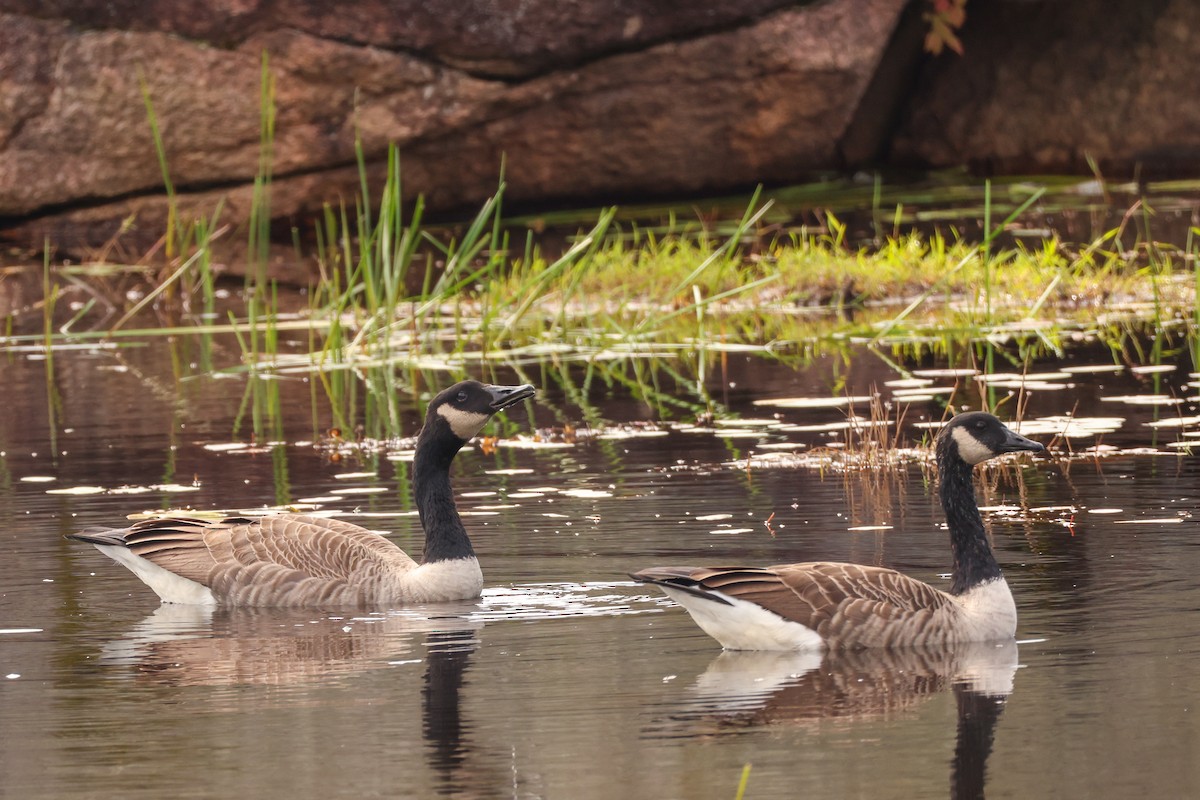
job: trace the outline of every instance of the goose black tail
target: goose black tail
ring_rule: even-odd
[[[651,568],[628,575],[637,582],[660,586],[683,592],[696,597],[724,605],[733,605],[729,601],[706,589],[698,582],[687,574],[691,570],[687,568],[671,568]]]
[[[126,542],[124,536],[127,530],[96,527],[95,527],[65,535],[65,538],[96,545],[109,545],[124,546]]]

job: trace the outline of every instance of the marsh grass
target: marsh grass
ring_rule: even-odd
[[[1153,271],[1139,271],[1119,243],[1125,230],[1115,230],[1075,252],[1053,237],[1032,250],[1020,243],[998,251],[992,245],[999,231],[1039,197],[1034,191],[978,244],[937,233],[891,235],[874,249],[847,247],[845,226],[830,213],[822,230],[782,230],[769,220],[773,205],[755,198],[720,236],[687,224],[658,231],[619,224],[617,209],[603,209],[591,227],[578,230],[559,257],[546,258],[526,230],[522,249],[514,253],[501,213],[504,182],[457,237],[446,239],[423,225],[424,202],[418,196],[405,214],[398,152],[392,147],[381,197],[371,197],[362,150],[363,194],[351,206],[328,207],[314,228],[317,271],[309,313],[314,328],[329,332],[314,349],[322,368],[343,368],[355,362],[449,354],[509,354],[553,340],[599,351],[615,341],[623,345],[720,341],[764,344],[866,334],[877,342],[923,335],[934,329],[960,333],[1018,322],[1083,323],[1124,300],[1152,294],[1154,320],[1184,305],[1200,320],[1194,289],[1200,277],[1183,284],[1158,260]],[[214,299],[211,239],[224,233],[214,216],[178,226],[188,234],[176,248],[182,256],[141,301],[108,329],[122,328],[142,310],[168,301],[171,288],[195,300],[196,324],[212,324]],[[262,361],[259,332],[272,314],[262,243],[268,235],[270,104],[265,104],[262,167],[251,254],[258,254],[245,289],[243,325],[247,364]],[[1157,258],[1160,251],[1146,248],[1144,258]]]
[[[58,392],[54,366],[53,329],[54,311],[59,295],[59,286],[53,281],[49,261],[50,247],[46,244],[43,268],[43,301],[42,305],[43,319],[43,335],[45,378],[45,385],[47,404],[48,432],[52,457],[57,458],[58,448],[57,444],[58,426],[57,421],[61,416],[61,405]]]
[[[181,212],[151,94],[143,78],[142,96],[169,207],[166,229],[154,253],[132,264],[108,264],[106,256],[83,267],[45,265],[42,341],[49,352],[60,342],[92,338],[133,339],[199,333],[204,343],[198,369],[242,372],[248,387],[239,424],[264,441],[275,434],[280,376],[308,375],[314,404],[327,406],[334,426],[381,438],[400,434],[398,396],[465,373],[485,377],[502,367],[568,386],[571,370],[583,369],[583,395],[593,383],[623,387],[666,416],[711,412],[715,405],[705,390],[709,374],[736,347],[761,357],[804,363],[824,353],[847,353],[863,343],[903,376],[905,362],[931,353],[992,372],[1005,362],[1021,369],[1041,354],[1060,354],[1068,332],[1107,341],[1116,359],[1158,363],[1175,351],[1169,329],[1180,320],[1195,363],[1200,364],[1200,268],[1192,241],[1180,252],[1158,245],[1151,236],[1152,208],[1138,200],[1116,227],[1083,246],[1071,246],[1052,234],[1033,247],[1005,234],[1043,200],[1046,189],[1015,180],[933,188],[927,195],[899,194],[881,181],[810,185],[726,201],[716,214],[681,218],[674,208],[605,208],[505,220],[503,164],[495,191],[474,216],[452,229],[428,226],[423,197],[405,198],[400,151],[390,146],[382,188],[368,180],[370,155],[355,141],[361,191],[347,201],[327,205],[312,224],[314,279],[302,317],[284,320],[269,268],[275,125],[275,83],[266,54],[261,67],[259,156],[246,239],[246,277],[234,304],[219,303],[213,243],[231,233],[219,223],[222,209],[188,220]],[[912,210],[938,201],[955,203],[955,219],[978,212],[983,235],[972,241],[946,225],[918,231],[911,226],[938,221],[937,212]],[[92,296],[65,325],[54,328],[60,278]],[[856,245],[839,209],[870,206],[873,240]],[[233,336],[240,359],[235,366],[215,364],[207,343],[222,333]],[[545,253],[535,232],[549,226],[568,233],[561,249]],[[283,354],[280,337],[301,330],[307,346]],[[149,285],[137,300],[125,300],[127,283],[140,278]],[[101,325],[81,331],[96,306],[108,309]],[[1106,195],[1134,189],[1110,184],[1096,176]],[[797,207],[823,208],[798,224]],[[685,399],[663,389],[669,385],[690,387]],[[149,311],[159,312],[161,325],[144,325]],[[1144,330],[1162,332],[1143,350]],[[325,427],[314,409],[314,434]]]
[[[215,218],[190,224],[191,245],[169,273],[102,335],[130,339],[199,332],[204,337],[233,334],[241,363],[229,370],[245,373],[248,394],[238,428],[262,442],[272,439],[279,385],[270,375],[310,375],[315,434],[331,425],[381,440],[404,435],[398,398],[467,374],[487,379],[498,370],[536,369],[535,382],[567,383],[570,371],[583,369],[586,383],[618,387],[649,404],[661,418],[691,417],[713,407],[704,385],[731,348],[803,366],[822,355],[853,352],[862,343],[904,375],[904,364],[929,355],[992,372],[1001,362],[1016,368],[1046,354],[1062,355],[1063,338],[1082,332],[1109,342],[1116,359],[1138,364],[1170,353],[1143,349],[1143,325],[1160,325],[1174,302],[1194,302],[1158,253],[1154,273],[1134,269],[1102,241],[1075,255],[1055,241],[1038,248],[982,251],[978,244],[915,234],[888,237],[879,249],[850,251],[833,216],[827,231],[805,235],[762,230],[771,205],[747,209],[724,237],[621,229],[610,209],[589,229],[579,230],[559,257],[548,258],[527,238],[514,254],[500,220],[504,183],[457,237],[446,240],[423,226],[421,199],[402,205],[399,156],[392,150],[383,199],[356,198],[352,207],[328,207],[318,226],[320,281],[311,289],[308,310],[297,320],[280,319],[276,287],[247,281],[241,315],[228,308],[226,324],[216,323],[213,270],[198,267],[210,259]],[[194,299],[193,324],[126,330],[135,314],[167,301],[167,285]],[[1117,315],[1102,300],[1121,295],[1135,297],[1152,280],[1154,301],[1143,311]],[[308,347],[283,355],[279,337],[290,331],[303,333]],[[1103,294],[1087,299],[1094,264],[1104,277]],[[45,330],[49,344],[88,334]],[[201,358],[204,372],[220,366]],[[1038,316],[1054,308],[1055,319]]]
[[[1189,337],[1189,343],[1191,356],[1192,370],[1200,373],[1200,326],[1200,245],[1197,241],[1197,236],[1200,232],[1200,228],[1191,225],[1188,230],[1184,251],[1187,257],[1191,260],[1192,270],[1193,305],[1191,311],[1191,328],[1193,335]]]

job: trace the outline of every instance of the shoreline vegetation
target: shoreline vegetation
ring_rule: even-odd
[[[248,377],[242,422],[259,438],[272,439],[281,376],[312,377],[315,432],[325,428],[316,407],[328,404],[335,428],[379,441],[401,433],[396,391],[434,385],[445,377],[513,370],[523,379],[569,385],[568,369],[584,374],[568,393],[583,399],[594,381],[623,386],[667,417],[712,415],[715,405],[702,386],[719,359],[738,352],[804,365],[821,356],[867,351],[890,365],[898,378],[911,378],[911,365],[928,355],[990,373],[1025,373],[1037,359],[1062,354],[1072,341],[1101,340],[1117,364],[1157,364],[1186,351],[1200,365],[1200,275],[1195,248],[1166,245],[1148,237],[1153,212],[1137,204],[1119,225],[1086,245],[1066,244],[1053,234],[1031,246],[1019,238],[997,244],[1042,197],[1041,189],[1004,187],[1002,203],[993,204],[990,184],[984,184],[981,239],[902,230],[899,221],[874,244],[851,246],[846,225],[830,212],[821,230],[794,229],[770,219],[774,205],[757,191],[737,219],[705,224],[668,218],[661,226],[646,226],[620,219],[618,208],[597,210],[593,222],[564,237],[558,256],[543,256],[533,229],[502,218],[504,185],[452,236],[424,222],[421,199],[404,205],[399,153],[390,151],[387,183],[376,197],[366,183],[353,205],[327,206],[307,245],[297,240],[294,257],[314,263],[315,280],[307,287],[282,286],[270,277],[269,158],[247,244],[246,269],[240,286],[221,274],[212,248],[216,237],[237,235],[219,227],[216,218],[174,219],[156,260],[127,266],[100,258],[78,265],[43,264],[40,333],[6,336],[9,345],[41,344],[51,371],[53,349],[69,344],[129,342],[196,335],[201,342],[194,372]],[[214,358],[208,343],[220,335],[235,342],[234,358]],[[668,384],[694,389],[681,399],[665,388]],[[983,405],[1008,402],[991,390]]]
[[[563,221],[549,215],[507,221],[502,215],[504,179],[472,220],[459,225],[426,225],[420,196],[404,208],[399,153],[389,152],[388,181],[376,198],[365,181],[353,205],[328,206],[304,239],[294,230],[293,258],[311,268],[308,286],[273,279],[267,264],[279,251],[271,239],[269,158],[265,161],[241,270],[216,262],[214,242],[238,234],[218,224],[219,208],[210,217],[184,220],[172,214],[160,245],[136,263],[119,263],[107,247],[78,263],[55,264],[47,241],[42,272],[47,337],[89,338],[144,334],[157,328],[130,328],[145,310],[172,305],[179,320],[210,331],[218,326],[217,298],[242,272],[245,314],[230,313],[229,326],[255,328],[257,318],[276,312],[280,293],[307,296],[303,317],[319,327],[340,326],[355,330],[346,347],[362,349],[384,332],[450,317],[460,320],[456,335],[474,334],[484,346],[543,339],[556,328],[638,339],[673,329],[712,334],[719,340],[764,346],[780,338],[847,336],[878,341],[933,325],[941,330],[995,327],[1053,328],[1057,325],[1135,317],[1163,326],[1193,325],[1200,317],[1199,227],[1189,227],[1183,247],[1150,238],[1154,212],[1138,200],[1119,225],[1087,243],[1066,242],[1050,229],[1034,243],[1018,237],[1002,248],[996,244],[1043,195],[1043,188],[1005,189],[1005,203],[992,205],[991,183],[984,183],[983,236],[974,241],[955,232],[902,230],[900,206],[892,230],[866,243],[852,243],[846,224],[830,211],[819,225],[790,225],[771,219],[775,202],[756,189],[739,219],[680,221],[671,211],[658,225],[623,220],[617,207],[598,209],[587,224],[556,237],[556,256],[544,255],[537,232]],[[63,322],[56,300],[71,287],[91,297]],[[805,336],[785,336],[800,319],[812,322]],[[719,322],[719,330],[703,330],[703,321]],[[1008,214],[993,223],[998,207]]]
[[[489,373],[507,367],[525,378],[570,364],[583,368],[582,387],[597,378],[660,397],[658,369],[673,382],[701,388],[714,358],[736,351],[801,362],[863,346],[907,377],[905,364],[930,353],[976,364],[983,372],[1018,371],[1080,336],[1105,341],[1116,363],[1156,363],[1185,349],[1200,370],[1200,244],[1194,219],[1181,246],[1165,244],[1152,237],[1155,212],[1145,200],[1135,199],[1118,224],[1086,243],[1067,243],[1051,230],[1029,232],[1025,220],[1040,215],[1046,189],[1027,181],[988,182],[959,199],[981,203],[957,214],[979,219],[979,235],[969,238],[948,225],[919,228],[877,177],[870,188],[872,231],[866,244],[831,210],[814,226],[794,225],[759,189],[727,220],[681,220],[673,211],[622,216],[618,208],[505,220],[503,167],[495,194],[458,228],[428,225],[422,198],[404,202],[400,153],[390,147],[385,185],[368,186],[367,155],[358,147],[361,195],[348,202],[327,205],[310,232],[294,231],[293,258],[313,265],[311,285],[294,291],[272,279],[271,177],[275,127],[273,77],[264,57],[259,170],[247,232],[222,227],[219,206],[207,218],[170,215],[159,247],[135,264],[114,263],[110,247],[81,264],[55,264],[46,242],[38,332],[7,317],[7,345],[42,345],[48,355],[61,345],[191,335],[202,337],[197,371],[248,374],[246,409],[260,434],[277,386],[260,378],[290,374],[310,375],[328,398],[338,427],[353,431],[364,403],[371,436],[397,432],[396,386],[429,385],[422,372]],[[238,236],[246,241],[243,284],[232,291],[213,252]],[[144,99],[168,198],[176,202],[166,150],[148,89]],[[217,364],[205,343],[220,333],[236,340],[237,364]],[[546,226],[570,233],[544,253],[538,233]],[[700,388],[683,407],[701,414],[711,402]],[[1098,174],[1095,191],[1111,191]]]
[[[146,336],[169,331],[232,332],[244,347],[246,364],[260,360],[264,341],[284,329],[312,329],[323,339],[320,356],[358,359],[415,347],[441,356],[474,352],[479,358],[552,343],[598,348],[659,343],[725,345],[776,349],[815,339],[851,340],[876,345],[908,341],[938,332],[968,340],[1022,332],[1051,336],[1062,330],[1117,325],[1178,329],[1190,340],[1200,322],[1199,227],[1189,227],[1183,247],[1151,238],[1154,211],[1138,200],[1118,225],[1087,244],[1065,242],[1050,230],[1034,241],[1007,235],[1043,196],[1045,188],[1005,186],[1003,203],[994,203],[991,183],[984,183],[981,237],[973,241],[955,232],[903,230],[899,205],[890,231],[865,244],[851,243],[846,224],[830,211],[819,226],[793,226],[771,219],[774,202],[755,190],[740,217],[715,222],[681,221],[672,215],[653,225],[622,219],[617,207],[596,210],[590,221],[556,240],[557,255],[544,255],[537,234],[548,217],[507,222],[503,217],[504,178],[473,219],[456,227],[425,224],[422,198],[404,205],[399,152],[390,150],[387,182],[376,196],[367,184],[361,150],[362,194],[352,204],[328,205],[308,236],[295,232],[293,258],[312,267],[309,286],[281,284],[269,274],[272,253],[270,206],[270,136],[267,132],[240,291],[213,254],[216,240],[238,234],[218,225],[219,208],[208,218],[185,220],[172,214],[159,247],[135,264],[116,263],[107,248],[78,264],[54,264],[46,244],[43,267],[42,343]],[[147,311],[165,309],[169,326],[138,326]],[[70,290],[80,297],[65,316],[58,301]],[[160,157],[169,193],[172,183],[160,143]],[[12,342],[30,338],[15,335],[13,315],[6,330]]]

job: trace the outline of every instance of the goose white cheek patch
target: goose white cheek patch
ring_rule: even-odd
[[[437,409],[437,413],[447,421],[455,435],[465,441],[470,439],[480,431],[491,415],[460,410],[448,404],[444,404]]]
[[[956,428],[953,432],[953,437],[956,443],[960,457],[967,463],[971,465],[976,465],[996,455],[992,450],[977,439],[966,428]]]

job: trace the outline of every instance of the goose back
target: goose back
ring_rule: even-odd
[[[206,520],[187,518],[150,519],[123,530],[89,529],[71,537],[98,545],[119,547],[176,577],[208,588],[217,603],[248,606],[356,606],[394,601],[403,590],[404,578],[418,567],[412,558],[383,537],[341,520],[301,515],[283,515],[271,517]],[[151,583],[152,589],[167,588]]]
[[[1015,633],[1016,612],[1006,585],[983,585],[960,599],[891,569],[847,563],[811,562],[763,567],[655,568],[633,574],[633,579],[658,585],[687,609],[703,629],[729,649],[800,649],[823,646],[838,649],[943,645],[964,641],[1009,638]],[[776,620],[788,621],[804,630],[778,624]],[[756,610],[770,613],[769,618],[755,614]]]

